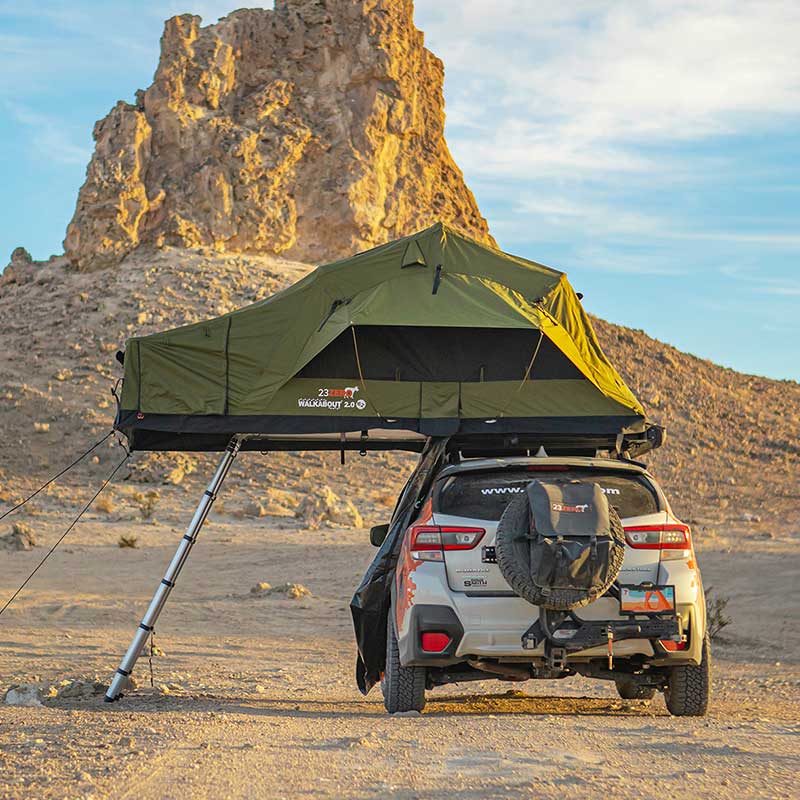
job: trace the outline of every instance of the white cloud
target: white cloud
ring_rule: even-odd
[[[792,234],[774,233],[767,231],[763,231],[751,233],[742,233],[727,231],[707,231],[695,232],[671,231],[668,236],[689,240],[700,240],[746,244],[755,244],[764,246],[777,247],[783,249],[800,249],[800,234]]]
[[[73,137],[76,132],[59,118],[38,112],[20,104],[6,101],[5,106],[12,118],[19,124],[31,129],[29,144],[37,158],[64,164],[85,164],[89,161],[91,149],[88,143],[84,145],[76,143]]]
[[[526,0],[497,0],[489,7],[481,0],[437,0],[437,4],[417,2],[417,17],[431,47],[445,60],[449,106],[448,129],[454,152],[467,169],[526,177],[560,173],[580,177],[592,172],[671,170],[640,151],[639,145],[684,142],[749,130],[765,130],[800,112],[800,47],[796,46],[800,22],[800,4],[787,0],[641,0],[632,4],[609,0],[531,3]]]
[[[553,194],[543,190],[539,193],[525,191],[514,207],[492,226],[494,233],[505,241],[528,244],[532,242],[575,242],[573,264],[604,271],[664,275],[682,274],[687,268],[685,246],[695,242],[708,242],[712,244],[757,246],[760,250],[775,248],[785,251],[800,249],[800,234],[788,234],[766,230],[747,232],[709,229],[692,230],[684,220],[667,215],[648,213],[634,208],[623,200],[616,203],[587,199],[576,193],[571,196]],[[793,283],[760,275],[757,282],[761,292],[791,296],[796,293]],[[748,275],[729,265],[725,274],[740,281],[752,281]],[[696,259],[705,257],[698,251],[691,262],[696,264]]]
[[[465,171],[472,175],[521,180],[572,173],[576,177],[591,173],[633,173],[651,172],[664,166],[649,158],[610,141],[590,141],[584,136],[571,135],[557,123],[538,122],[498,112],[494,115],[499,124],[485,127],[474,125],[471,131],[458,131],[449,137],[456,160]]]
[[[750,270],[735,264],[727,264],[720,269],[720,273],[725,277],[747,287],[749,292],[789,298],[800,297],[800,280],[792,276],[766,274],[762,271]]]
[[[800,297],[800,285],[771,285],[759,289],[762,293],[787,297]]]
[[[614,235],[618,234],[642,236],[652,236],[664,229],[664,221],[637,211],[591,202],[582,202],[560,197],[527,194],[522,196],[514,212],[523,216],[527,226],[533,220],[555,231],[566,229],[579,229],[586,235]]]
[[[426,43],[445,62],[448,144],[488,215],[492,232],[505,247],[546,247],[560,259],[556,267],[638,275],[717,275],[718,265],[730,258],[745,261],[799,250],[800,238],[783,213],[758,207],[756,192],[730,196],[741,187],[768,191],[772,184],[791,192],[792,177],[768,147],[754,144],[796,129],[800,118],[800,50],[800,4],[789,0],[648,0],[621,3],[616,0],[493,0],[416,0],[417,23],[426,33]],[[760,283],[739,282],[740,290],[796,298],[795,282],[761,277]]]
[[[638,252],[628,253],[600,244],[586,244],[577,246],[567,265],[569,270],[577,267],[587,269],[593,273],[602,272],[641,276],[666,276],[673,277],[687,274],[689,270],[685,261],[676,258],[662,248],[640,248]]]

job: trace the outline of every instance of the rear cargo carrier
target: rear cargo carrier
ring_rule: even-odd
[[[614,582],[622,566],[625,552],[624,532],[617,512],[610,506],[602,489],[597,483],[571,480],[546,482],[535,479],[509,504],[499,522],[495,545],[498,566],[506,580],[518,594],[532,604],[549,609],[566,611],[585,605],[602,596]]]

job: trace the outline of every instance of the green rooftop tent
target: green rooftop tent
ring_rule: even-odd
[[[324,449],[357,450],[400,448],[424,452],[419,468],[405,488],[388,536],[352,603],[360,654],[359,683],[365,691],[378,675],[383,605],[399,530],[450,441],[466,448],[490,441],[495,449],[544,446],[550,451],[594,454],[598,448],[634,454],[660,444],[660,429],[646,424],[643,409],[603,353],[579,299],[563,273],[483,245],[440,223],[423,231],[317,269],[292,286],[263,301],[207,321],[129,340],[123,357],[124,380],[115,427],[126,435],[133,450],[226,451],[105,698],[110,701],[119,698],[236,453],[241,449]]]
[[[127,436],[133,450],[224,450],[233,434],[261,434],[277,447],[308,448],[310,437],[320,445],[354,433],[362,445],[385,447],[411,442],[421,451],[425,436],[513,433],[612,436],[645,431],[644,410],[602,352],[587,315],[564,273],[483,245],[439,223],[416,234],[316,269],[301,281],[263,301],[207,321],[128,341],[124,359],[125,375],[116,427]]]

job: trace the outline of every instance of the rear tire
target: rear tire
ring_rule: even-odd
[[[667,708],[672,715],[679,716],[703,716],[707,713],[711,692],[711,658],[709,637],[707,633],[703,639],[702,654],[702,661],[699,666],[687,665],[672,667],[669,672],[668,684],[665,690],[665,697]]]
[[[421,712],[425,706],[425,692],[427,675],[425,667],[403,667],[400,662],[400,657],[394,622],[394,613],[391,609],[387,621],[387,646],[385,671],[381,685],[384,697],[384,704],[387,711],[391,714],[402,712],[416,711]]]
[[[657,690],[653,687],[639,685],[632,681],[615,681],[617,691],[620,697],[625,700],[652,700]]]

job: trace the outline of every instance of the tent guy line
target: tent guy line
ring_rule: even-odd
[[[0,616],[4,613],[39,570],[73,529],[123,465],[131,456],[127,450],[125,456],[113,469],[95,493],[46,554],[0,610]],[[68,470],[64,469],[60,475]],[[101,442],[108,438],[107,435]]]
[[[113,429],[103,437],[92,445],[92,446],[59,472],[49,479],[32,493],[21,501],[4,512],[0,516],[1,520],[24,505],[78,464],[84,458],[116,433]]]

